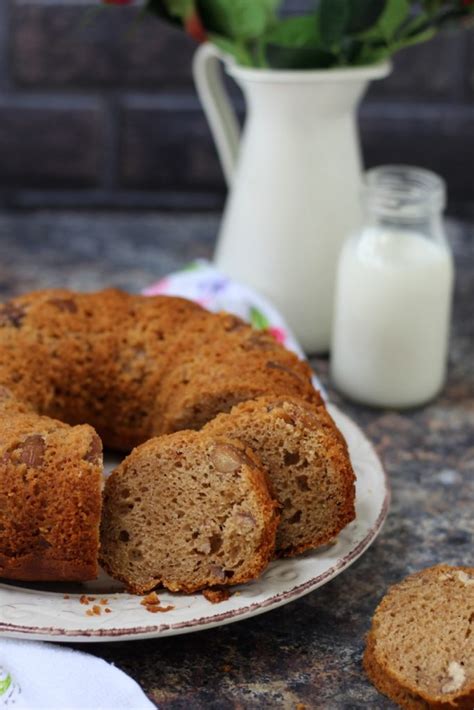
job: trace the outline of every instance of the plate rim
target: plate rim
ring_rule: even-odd
[[[0,622],[0,634],[12,638],[23,638],[27,637],[38,640],[53,640],[57,642],[93,642],[137,640],[175,635],[204,630],[224,624],[228,624],[247,619],[277,608],[291,601],[302,597],[328,582],[350,566],[369,548],[381,531],[388,515],[391,499],[391,491],[389,479],[383,463],[374,446],[356,422],[334,405],[327,405],[330,413],[335,413],[338,418],[347,420],[358,432],[379,462],[384,488],[384,496],[378,516],[362,540],[334,565],[320,574],[288,590],[277,593],[260,602],[253,602],[245,606],[185,621],[124,628],[116,627],[104,629],[63,629],[56,627],[48,627],[30,626]]]

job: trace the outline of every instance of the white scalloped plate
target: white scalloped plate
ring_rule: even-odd
[[[369,547],[380,531],[388,511],[389,501],[389,488],[381,463],[372,446],[358,427],[335,407],[331,406],[330,411],[347,440],[352,462],[357,475],[356,496],[356,520],[344,529],[334,544],[296,558],[273,561],[262,576],[254,582],[233,588],[234,593],[229,599],[218,604],[211,604],[201,594],[187,595],[158,592],[162,606],[171,605],[175,608],[167,612],[151,613],[141,604],[141,597],[120,592],[121,586],[103,574],[97,581],[81,585],[0,583],[0,633],[7,637],[26,638],[41,640],[86,642],[137,639],[187,633],[248,618],[288,603],[321,586],[345,570]],[[108,601],[109,614],[102,605],[100,616],[87,616],[87,611],[105,597]],[[81,604],[79,600],[83,594],[97,597],[88,605]]]

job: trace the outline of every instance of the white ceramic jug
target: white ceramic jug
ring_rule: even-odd
[[[230,191],[220,230],[215,259],[217,266],[230,276],[256,288],[271,299],[284,315],[307,352],[327,352],[330,343],[336,266],[341,245],[347,234],[362,223],[359,196],[361,165],[355,110],[370,80],[384,77],[391,71],[388,63],[369,67],[322,70],[289,71],[240,67],[225,57],[211,44],[204,44],[195,52],[194,77],[197,90],[211,128]],[[241,139],[237,120],[223,85],[219,61],[224,61],[226,71],[242,89],[247,103],[247,115]]]

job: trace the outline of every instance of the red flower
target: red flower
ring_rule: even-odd
[[[185,18],[184,25],[185,30],[192,38],[198,42],[204,42],[207,38],[206,31],[198,14],[195,10],[194,12]]]

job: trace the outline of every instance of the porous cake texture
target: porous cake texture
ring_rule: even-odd
[[[261,573],[273,555],[278,517],[276,504],[269,492],[261,463],[252,451],[240,442],[193,431],[184,431],[152,439],[134,450],[112,474],[106,483],[104,499],[104,512],[101,533],[101,563],[111,575],[125,583],[130,592],[144,593],[160,585],[174,591],[192,592],[215,585],[231,585],[249,581]]]
[[[235,437],[245,442],[258,456],[267,472],[272,492],[278,501],[281,509],[281,518],[277,533],[276,550],[278,556],[293,556],[310,549],[329,543],[354,517],[355,478],[348,456],[346,443],[326,409],[322,407],[314,408],[305,401],[297,398],[262,397],[255,400],[242,403],[234,407],[229,414],[220,414],[205,426],[203,431],[222,436]]]
[[[474,568],[440,564],[412,575],[390,589],[377,608],[368,637],[364,658],[364,667],[370,679],[379,690],[407,710],[472,710],[474,706]]]

